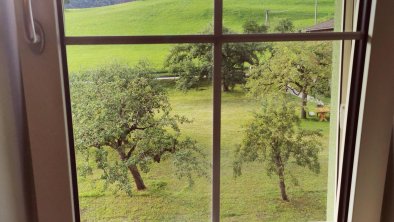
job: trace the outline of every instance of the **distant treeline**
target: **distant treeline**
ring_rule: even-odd
[[[65,5],[65,8],[87,8],[104,6],[122,3],[133,1],[135,0],[64,0]]]

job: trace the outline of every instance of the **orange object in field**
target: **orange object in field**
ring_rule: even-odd
[[[320,121],[328,121],[327,118],[328,115],[327,115],[330,111],[329,107],[317,107],[316,110],[317,116],[318,116]]]

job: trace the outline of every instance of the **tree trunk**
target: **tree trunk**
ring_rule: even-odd
[[[302,102],[301,106],[302,104],[301,111],[301,118],[303,119],[307,119],[306,109],[307,103],[307,94],[304,92],[302,92]]]
[[[277,171],[279,179],[279,185],[281,193],[282,200],[287,201],[289,201],[286,191],[286,188],[284,174],[284,167],[282,163],[281,164],[281,160],[280,156],[277,156],[275,161],[277,169]]]
[[[130,171],[133,177],[135,184],[137,188],[137,190],[142,190],[146,189],[146,187],[141,176],[139,171],[137,167],[138,166],[132,165],[129,166],[129,171]]]
[[[128,168],[130,172],[131,173],[134,180],[135,184],[137,188],[137,190],[142,190],[146,189],[146,187],[144,183],[140,173],[136,165],[130,165]],[[122,161],[127,161],[128,158],[127,158],[125,153],[121,151],[120,152],[118,148],[117,150],[118,152]]]
[[[280,187],[282,200],[287,201],[289,201],[286,191],[286,185],[285,187],[284,177],[280,177],[279,175],[280,180],[279,178],[279,185]]]

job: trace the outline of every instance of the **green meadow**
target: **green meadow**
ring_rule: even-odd
[[[247,97],[242,87],[237,87],[233,92],[223,93],[222,105],[221,190],[221,221],[324,221],[326,217],[328,158],[329,122],[318,122],[314,117],[302,122],[302,127],[310,129],[321,129],[324,135],[322,139],[323,144],[319,157],[321,168],[320,174],[315,174],[292,163],[287,166],[300,184],[292,183],[292,177],[287,177],[287,186],[290,202],[282,202],[276,176],[269,177],[261,164],[257,162],[244,165],[242,177],[235,179],[233,175],[232,163],[236,146],[241,142],[245,125],[251,120],[253,111],[259,108],[259,102]],[[81,221],[209,221],[211,213],[211,181],[204,178],[196,178],[195,184],[190,188],[187,179],[176,179],[170,160],[155,164],[150,173],[143,173],[142,176],[148,189],[144,191],[134,190],[132,198],[112,187],[105,188],[97,170],[92,176],[78,178]],[[154,35],[177,34],[198,34],[212,23],[213,15],[213,0],[140,0],[133,2],[97,8],[83,9],[69,9],[65,11],[66,36],[107,35]],[[279,19],[290,18],[298,30],[314,24],[314,0],[224,0],[224,25],[235,32],[241,32],[243,22],[252,19],[264,24],[264,11],[270,9],[270,28],[274,27]],[[75,75],[80,71],[113,61],[135,65],[140,59],[147,59],[159,72],[164,72],[163,63],[172,45],[109,45],[105,46],[67,46],[67,56],[70,74]],[[211,159],[212,129],[212,87],[207,85],[199,89],[186,92],[176,90],[173,81],[168,80],[166,86],[174,114],[180,114],[192,119],[193,123],[181,125],[183,133],[196,139],[203,148]],[[319,0],[319,21],[324,21],[334,17],[334,0]],[[77,166],[85,161],[77,155]],[[308,103],[312,111],[315,104]]]
[[[213,23],[213,0],[138,0],[133,2],[103,7],[84,9],[66,9],[65,14],[65,30],[67,36],[132,35],[165,35],[198,34],[202,32]],[[224,0],[223,25],[238,33],[242,32],[242,25],[249,20],[256,20],[262,25],[265,21],[265,11],[270,9],[269,18],[270,32],[280,19],[288,18],[293,21],[296,30],[302,30],[307,27],[314,25],[314,0]],[[67,46],[69,68],[71,72],[89,68],[115,58],[133,65],[141,59],[147,59],[159,70],[163,69],[163,62],[171,46],[165,45],[146,46],[142,45],[127,46],[121,45],[114,45],[110,46]],[[334,17],[335,0],[318,0],[318,21],[322,22]]]
[[[288,167],[299,182],[298,186],[293,184],[290,176],[287,181],[287,186],[290,202],[281,201],[277,176],[268,177],[261,163],[253,163],[245,165],[242,176],[237,179],[233,178],[232,163],[236,146],[242,139],[243,126],[251,119],[252,111],[258,109],[259,103],[246,97],[242,89],[238,88],[233,92],[223,94],[222,113],[221,181],[221,221],[320,221],[325,220],[326,211],[327,174],[329,122],[319,122],[313,119],[302,122],[303,127],[311,129],[322,129],[324,135],[322,139],[323,145],[320,155],[321,170],[320,174],[315,174],[306,169],[298,167],[292,162]],[[82,221],[210,221],[211,182],[204,178],[197,178],[196,183],[190,188],[187,179],[178,180],[174,175],[171,162],[167,161],[155,165],[149,173],[142,175],[148,188],[145,192],[134,190],[132,198],[119,191],[115,192],[116,188],[104,189],[102,181],[96,180],[92,186],[92,179],[97,179],[99,174],[85,178],[80,177],[79,186]],[[183,133],[192,137],[198,141],[199,145],[205,148],[207,154],[211,159],[212,123],[212,89],[209,85],[199,90],[195,90],[184,93],[169,87],[169,94],[170,100],[174,113],[183,115],[193,120],[193,122],[182,126]]]

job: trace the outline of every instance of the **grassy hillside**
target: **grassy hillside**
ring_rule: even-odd
[[[211,24],[213,19],[213,0],[140,0],[127,3],[96,8],[82,9],[67,9],[65,12],[66,36],[110,35],[153,35],[176,34],[198,34]],[[314,24],[314,0],[224,0],[224,25],[237,32],[241,32],[243,23],[251,19],[264,23],[264,10],[270,10],[270,27],[272,31],[279,19],[290,18],[298,30]],[[68,52],[69,68],[71,72],[95,66],[111,59],[121,60],[133,64],[142,58],[148,59],[157,69],[162,69],[163,60],[168,53],[169,45],[146,46],[68,46]],[[334,16],[334,0],[319,0],[318,15],[318,21],[324,21]]]

